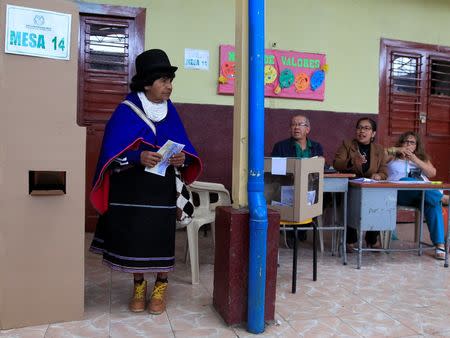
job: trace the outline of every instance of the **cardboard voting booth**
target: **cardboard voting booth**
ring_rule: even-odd
[[[324,158],[306,158],[302,159],[294,158],[286,158],[266,157],[264,161],[264,194],[269,207],[278,211],[283,221],[300,222],[318,216],[322,214],[323,192],[323,178]]]

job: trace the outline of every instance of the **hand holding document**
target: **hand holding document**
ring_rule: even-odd
[[[173,141],[169,140],[157,151],[162,155],[161,161],[152,168],[146,167],[145,171],[161,176],[165,176],[166,170],[169,165],[170,165],[169,160],[171,156],[180,152],[184,148],[184,144],[177,143]]]

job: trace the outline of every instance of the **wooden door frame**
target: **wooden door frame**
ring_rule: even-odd
[[[437,54],[441,53],[450,54],[450,47],[414,42],[381,38],[380,43],[379,68],[379,117],[385,117],[388,111],[388,102],[389,92],[386,74],[389,64],[387,61],[387,52],[388,48],[402,48],[406,49],[419,50],[428,54]],[[378,139],[381,144],[388,147],[387,141],[388,135],[384,132],[387,128],[386,123],[389,122],[382,118],[378,118]]]
[[[79,15],[94,16],[133,20],[134,22],[134,30],[129,34],[133,34],[134,40],[133,46],[131,46],[130,55],[130,63],[129,72],[130,78],[135,72],[135,65],[134,60],[138,55],[144,51],[145,39],[145,32],[146,12],[145,8],[106,5],[81,2],[78,1],[79,11]],[[78,96],[77,103],[78,103],[77,116],[77,121],[80,126],[86,127],[86,142],[88,142],[92,133],[99,133],[103,134],[103,129],[106,121],[86,121],[80,114],[81,101],[82,97]],[[86,207],[85,214],[85,230],[90,232],[95,230],[95,223],[87,220],[88,216],[91,214]],[[88,178],[88,152],[86,150],[86,181]],[[81,67],[78,67],[78,76],[80,80],[84,75]],[[78,41],[78,53],[83,46],[80,45],[80,35]],[[89,194],[87,190],[85,203],[89,203]],[[86,189],[88,190],[92,182],[85,182]],[[81,24],[78,33],[81,34]],[[78,86],[81,85],[79,80]],[[89,149],[88,144],[85,146]]]
[[[145,39],[145,32],[146,12],[146,8],[131,7],[97,4],[82,2],[78,1],[79,11],[79,15],[85,14],[86,15],[94,15],[114,17],[125,19],[131,19],[135,21],[135,30],[133,33],[135,41],[136,42],[132,48],[132,61],[138,55],[144,51]],[[79,95],[77,101],[78,106],[77,111],[77,121],[80,126],[86,126],[92,124],[82,120],[80,109],[82,103],[80,100],[82,99]],[[135,66],[134,62],[131,62],[130,76],[135,73]],[[84,76],[80,67],[78,67],[78,77],[79,79]],[[80,44],[80,37],[78,40],[78,52],[82,47]],[[81,24],[79,27],[79,37],[81,33]],[[77,86],[80,87],[80,81]],[[81,91],[79,87],[77,91]]]

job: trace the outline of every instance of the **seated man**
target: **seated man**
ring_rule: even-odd
[[[300,115],[294,115],[291,120],[290,129],[290,133],[291,137],[276,143],[273,148],[271,155],[273,157],[283,157],[306,158],[317,156],[323,156],[323,149],[320,143],[311,140],[307,137],[310,131],[310,121],[306,116]],[[299,231],[299,240],[306,240],[306,231]],[[290,233],[288,240],[293,242],[293,234]]]
[[[302,115],[296,115],[292,117],[290,127],[290,133],[291,137],[282,141],[276,143],[273,148],[271,155],[273,157],[287,157],[308,158],[316,156],[323,156],[323,149],[320,143],[310,140],[307,136],[310,131],[310,122],[308,118]]]

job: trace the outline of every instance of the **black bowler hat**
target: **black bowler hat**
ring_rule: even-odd
[[[137,56],[135,63],[136,71],[135,79],[144,79],[148,76],[154,73],[174,73],[179,67],[172,66],[167,55],[163,50],[159,49],[151,49],[144,52]]]

